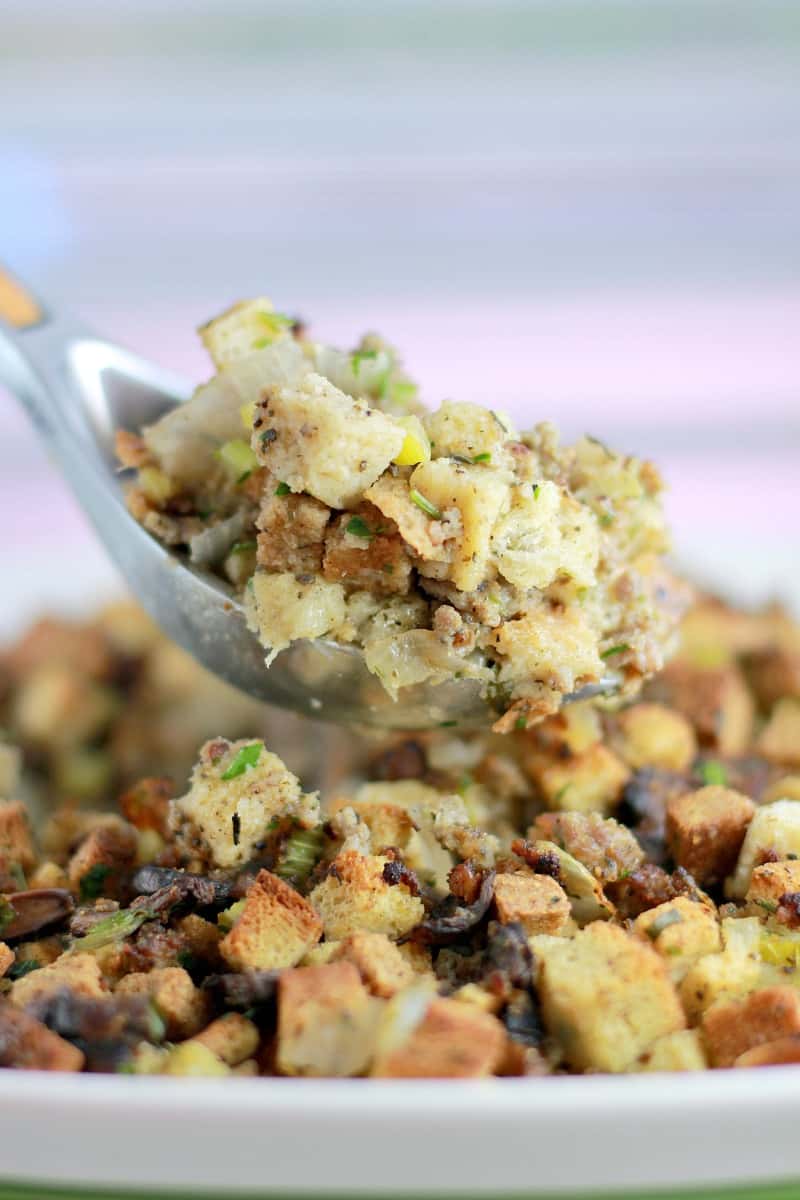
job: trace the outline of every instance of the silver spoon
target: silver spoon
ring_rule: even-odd
[[[326,639],[292,644],[267,669],[264,648],[247,628],[239,599],[223,580],[196,567],[155,540],[126,511],[113,438],[118,429],[138,430],[187,398],[193,389],[187,381],[97,336],[75,319],[50,310],[28,288],[0,269],[0,382],[22,403],[133,593],[164,631],[209,670],[250,695],[276,706],[321,720],[386,729],[419,730],[450,726],[484,726],[498,716],[481,696],[476,681],[463,680],[406,687],[395,703],[365,666],[361,650]],[[568,697],[569,701],[615,690],[616,681],[609,677]]]

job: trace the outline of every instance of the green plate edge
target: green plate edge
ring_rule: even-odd
[[[385,1193],[375,1194],[357,1192],[323,1194],[316,1192],[290,1193],[251,1191],[243,1192],[166,1190],[156,1185],[151,1188],[135,1189],[119,1189],[113,1186],[76,1185],[64,1186],[24,1181],[12,1182],[0,1180],[0,1200],[471,1200],[462,1193],[436,1193],[427,1198],[422,1194]],[[800,1200],[800,1180],[777,1182],[704,1186],[699,1190],[693,1186],[653,1190],[634,1190],[591,1192],[548,1193],[508,1192],[495,1195],[491,1200]],[[473,1196],[472,1200],[486,1200],[486,1197]]]

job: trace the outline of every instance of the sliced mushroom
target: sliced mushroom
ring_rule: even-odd
[[[74,901],[69,891],[58,888],[43,888],[11,893],[0,897],[0,935],[4,940],[9,941],[30,935],[64,920],[74,909]]]

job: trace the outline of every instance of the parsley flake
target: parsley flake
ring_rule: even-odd
[[[416,489],[410,489],[410,500],[427,515],[434,519],[440,519],[442,514],[437,507]]]
[[[360,516],[353,516],[348,522],[346,526],[346,532],[361,539],[370,540],[375,536],[374,532]]]
[[[621,643],[611,647],[600,653],[600,658],[606,660],[617,655],[624,653],[630,649],[629,645],[625,643]]]
[[[239,750],[226,770],[221,776],[222,781],[227,781],[244,774],[246,770],[253,767],[258,763],[263,748],[263,742],[254,742],[243,747]]]

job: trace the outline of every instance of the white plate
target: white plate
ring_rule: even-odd
[[[0,1072],[0,1156],[4,1181],[37,1182],[44,1189],[82,1184],[79,1195],[90,1196],[92,1186],[103,1187],[103,1196],[152,1188],[162,1198],[177,1190],[189,1195],[262,1196],[583,1196],[600,1193],[643,1196],[663,1188],[665,1194],[717,1195],[714,1185],[748,1184],[744,1196],[799,1196],[800,1186],[784,1192],[779,1181],[800,1180],[800,1138],[796,1135],[800,1101],[800,1072],[792,1067],[686,1075],[438,1082],[149,1079]],[[0,1198],[22,1194],[5,1183]]]

